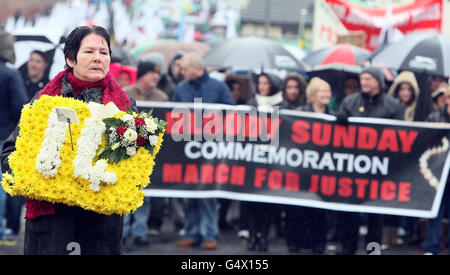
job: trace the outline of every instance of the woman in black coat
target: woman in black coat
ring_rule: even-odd
[[[268,250],[268,237],[270,226],[271,218],[273,218],[278,206],[269,203],[251,202],[242,202],[241,207],[242,207],[247,219],[249,230],[249,237],[247,245],[247,250],[264,252]],[[256,79],[256,94],[246,103],[255,107],[264,106],[275,106],[281,103],[283,99],[282,92],[278,89],[282,81],[277,76],[267,73],[260,73]]]
[[[24,245],[24,254],[68,254],[72,252],[79,254],[121,254],[123,217],[119,215],[105,215],[73,206],[63,204],[27,199],[26,206],[26,223]],[[64,51],[66,62],[66,69],[58,74],[36,97],[43,95],[70,97],[87,102],[91,101],[103,104],[113,102],[120,110],[125,111],[127,106],[134,106],[136,112],[135,101],[129,98],[109,73],[110,56],[111,52],[109,35],[104,28],[96,26],[90,27],[85,26],[77,28],[71,32],[66,41]],[[8,157],[15,149],[15,142],[19,132],[18,126],[5,143],[1,156],[2,170],[5,171],[9,170]]]
[[[286,240],[289,252],[295,253],[302,249],[312,249],[313,253],[318,254],[322,254],[325,252],[327,239],[327,211],[323,209],[292,206],[287,208],[286,215]],[[319,113],[332,114],[328,106],[332,95],[330,85],[325,81],[316,77],[311,79],[306,89],[307,104],[296,109],[302,111]]]

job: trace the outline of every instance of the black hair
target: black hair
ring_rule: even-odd
[[[160,70],[158,65],[150,61],[146,61],[141,61],[138,63],[137,72],[137,79],[141,78],[143,76],[149,72],[155,72],[159,74]]]
[[[355,75],[348,75],[345,77],[345,81],[352,79],[356,80],[359,84],[360,78],[359,80],[359,76]]]
[[[281,79],[277,76],[273,74],[263,72],[256,76],[256,91],[259,95],[259,91],[257,87],[259,78],[263,76],[267,78],[269,82],[270,86],[270,89],[269,96],[271,96],[275,94],[280,91],[280,89],[283,84]]]
[[[234,79],[233,79],[226,81],[226,83],[229,89],[232,90],[234,84],[239,84],[240,86],[240,82]]]
[[[292,80],[296,81],[298,85],[299,93],[297,97],[297,103],[300,105],[304,105],[306,102],[306,91],[307,83],[305,79],[300,75],[295,73],[289,73],[284,79],[283,84],[283,88],[282,88],[284,100],[288,101],[286,97],[286,86],[288,82],[288,81]]]
[[[174,61],[180,59],[184,56],[184,52],[180,51],[176,52],[172,59]]]
[[[69,59],[70,60],[76,62],[77,60],[77,55],[81,45],[83,38],[92,33],[96,34],[102,37],[106,40],[108,47],[110,56],[111,53],[110,37],[106,29],[100,26],[94,26],[80,26],[74,29],[69,35],[66,40],[64,48],[64,52],[65,60]],[[66,60],[65,68],[69,67]]]
[[[32,54],[37,54],[41,56],[47,64],[48,62],[49,64],[48,56],[45,52],[38,50],[33,50],[30,54],[30,58]]]

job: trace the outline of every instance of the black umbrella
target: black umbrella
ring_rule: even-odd
[[[344,92],[346,80],[349,78],[359,79],[359,75],[362,70],[361,66],[355,66],[340,64],[333,64],[329,65],[324,65],[314,66],[314,69],[307,71],[309,78],[318,77],[324,80],[330,84],[332,92],[335,102],[335,106],[332,106],[332,109],[336,109],[341,101],[345,96]]]
[[[231,68],[236,69],[276,69],[297,70],[304,71],[303,65],[288,51],[281,44],[267,39],[255,37],[242,37],[228,40],[214,47],[203,56],[205,65]]]
[[[406,36],[400,41],[387,45],[382,49],[373,53],[368,59],[373,63],[382,65],[401,71],[406,70],[434,75],[450,76],[450,38],[446,36],[438,34],[434,32],[417,32]]]
[[[30,29],[27,29],[13,33],[15,37],[14,49],[16,57],[16,62],[14,65],[19,71],[24,72],[26,71],[26,64],[30,56],[30,53],[34,50],[38,50],[44,52],[47,58],[49,65],[46,72],[51,80],[57,74],[64,69],[65,62],[63,50],[65,39],[59,32],[50,30]]]

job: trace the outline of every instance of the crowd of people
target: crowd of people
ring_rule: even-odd
[[[370,117],[414,121],[421,93],[415,73],[407,71],[401,72],[389,88],[382,70],[374,66],[363,67],[361,74],[345,79],[344,91],[332,91],[331,83],[318,77],[307,78],[295,72],[289,73],[282,79],[277,75],[266,72],[251,75],[246,86],[238,78],[226,77],[224,82],[211,76],[198,53],[177,53],[172,59],[166,73],[154,62],[147,60],[138,61],[136,82],[131,85],[125,71],[114,81],[118,86],[103,83],[111,77],[107,69],[110,63],[110,45],[109,36],[103,28],[95,27],[78,27],[68,37],[64,51],[67,69],[52,80],[48,79],[49,62],[45,53],[37,50],[31,52],[26,68],[21,72],[6,66],[7,62],[14,63],[13,36],[0,30],[0,95],[3,99],[0,103],[5,119],[0,120],[0,144],[3,148],[1,162],[3,172],[8,170],[7,156],[13,151],[21,107],[39,97],[50,84],[61,88],[60,95],[74,97],[87,102],[92,101],[102,103],[103,94],[107,92],[113,94],[112,100],[126,95],[132,108],[136,110],[136,100],[151,101],[193,102],[200,97],[204,103],[243,104],[255,106],[276,106],[280,108],[335,115],[339,123],[348,123],[348,117]],[[57,204],[52,206],[20,197],[11,197],[0,188],[0,238],[14,240],[20,232],[22,208],[26,202],[28,216],[30,209],[40,209],[32,218],[27,218],[25,234],[25,254],[60,254],[66,251],[59,243],[74,237],[90,249],[86,253],[119,254],[121,246],[151,246],[149,236],[160,234],[164,219],[169,215],[180,235],[177,246],[182,247],[201,246],[206,249],[217,249],[220,245],[219,241],[220,231],[232,228],[227,213],[231,204],[231,200],[210,198],[204,199],[189,199],[145,197],[143,206],[121,219],[118,215],[106,216]],[[247,239],[247,251],[269,252],[269,231],[274,222],[279,235],[286,239],[287,252],[297,253],[306,249],[315,254],[325,254],[328,240],[338,241],[341,245],[339,253],[351,255],[357,252],[360,224],[367,224],[366,243],[374,242],[395,244],[401,239],[416,245],[423,243],[423,252],[429,254],[440,254],[442,220],[450,214],[447,183],[438,217],[427,221],[425,230],[421,230],[423,221],[418,218],[334,211],[315,208],[254,202],[239,201],[239,218],[236,226],[237,236]],[[437,122],[450,122],[450,90],[447,77],[442,76],[430,76],[429,81],[433,111],[425,120]],[[105,226],[92,227],[97,221]],[[95,64],[95,73],[90,69]]]

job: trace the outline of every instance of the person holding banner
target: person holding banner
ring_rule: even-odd
[[[405,109],[404,116],[404,120],[409,121],[414,121],[415,114],[420,92],[418,83],[413,72],[407,71],[402,71],[397,77],[395,81],[389,89],[388,94],[399,100],[401,104]],[[419,238],[419,236],[413,238],[414,233],[419,230],[414,229],[419,227],[419,222],[416,218],[393,216],[386,216],[385,223],[387,226],[382,230],[384,230],[383,234],[386,241],[384,242],[391,244],[395,244],[399,241],[397,228],[399,227],[405,230],[406,237],[411,237],[411,241],[415,238]]]
[[[388,94],[399,100],[402,105],[405,109],[404,114],[404,120],[413,121],[415,113],[418,97],[419,99],[419,86],[413,72],[407,71],[402,71],[398,76],[395,81],[390,88]]]
[[[304,105],[306,100],[305,87],[306,89],[307,83],[303,77],[295,73],[292,73],[287,75],[284,79],[282,94],[283,96],[283,100],[278,106],[283,109],[294,109]]]
[[[307,84],[306,80],[301,76],[295,73],[290,73],[284,78],[282,91],[283,95],[283,101],[277,105],[282,109],[295,109],[300,107],[304,105],[306,101],[306,93],[305,91]],[[298,215],[294,214],[303,208],[292,206],[286,205],[282,207],[286,215],[285,220],[284,236],[286,239],[286,243],[288,247],[288,252],[297,252],[301,246],[297,243],[298,227],[295,218]]]
[[[433,219],[428,219],[427,230],[424,243],[424,251],[425,255],[436,255],[440,253],[442,234],[443,234],[441,225],[444,215],[450,216],[450,200],[449,202],[450,194],[450,181],[448,177],[445,187],[437,217]],[[450,88],[448,88],[444,94],[445,98],[445,107],[440,109],[440,110],[429,115],[426,121],[433,122],[437,122],[450,123]],[[447,242],[448,254],[450,254],[450,227],[448,227],[447,238]]]
[[[254,202],[242,202],[241,207],[242,205],[243,210],[248,216],[249,238],[247,244],[247,250],[264,252],[268,250],[268,234],[269,232],[271,219],[278,213],[280,209],[278,205],[268,203]],[[256,94],[248,100],[247,104],[257,107],[262,106],[278,106],[283,100],[283,94],[279,89],[279,84],[281,84],[281,80],[275,75],[263,72],[256,77]]]
[[[367,117],[404,120],[404,110],[399,101],[391,96],[385,93],[386,88],[384,74],[378,67],[372,66],[366,66],[360,74],[361,91],[346,97],[341,104],[337,114],[338,122],[344,123],[348,123],[348,117]],[[355,254],[357,250],[359,237],[360,213],[343,212],[339,214],[338,225],[339,238],[342,245],[342,254]],[[382,237],[382,216],[378,214],[368,214],[368,233],[366,236],[366,243],[376,242],[381,245]]]
[[[77,253],[84,254],[121,254],[123,217],[117,214],[107,215],[85,210],[83,208],[59,203],[52,203],[44,201],[39,201],[27,198],[26,205],[26,219],[24,243],[24,254],[69,254],[73,244],[77,244],[78,249]],[[102,104],[113,102],[120,110],[125,111],[130,107],[137,112],[134,98],[129,98],[109,72],[109,67],[111,58],[110,37],[107,31],[103,27],[95,26],[81,26],[74,29],[67,38],[64,49],[66,68],[44,87],[37,97],[44,95],[70,97],[87,102],[94,102]],[[1,156],[2,171],[9,171],[8,156],[15,151],[15,143],[19,133],[19,128],[18,126],[6,141]]]
[[[289,252],[297,252],[302,248],[307,248],[312,249],[313,253],[322,254],[325,252],[327,239],[327,210],[316,208],[308,208],[297,206],[286,206],[286,242]],[[332,94],[330,85],[325,81],[317,77],[313,77],[306,88],[307,105],[301,106],[295,109],[300,111],[333,114],[328,105],[331,99]]]
[[[444,83],[444,84],[441,85],[437,90],[433,91],[431,95],[433,103],[433,112],[436,112],[445,107],[445,97],[444,95],[449,85]]]
[[[276,106],[280,104],[283,100],[283,92],[279,90],[281,84],[281,80],[276,75],[268,73],[263,72],[256,77],[256,92],[253,97],[250,98],[247,103],[248,105],[257,106]]]

